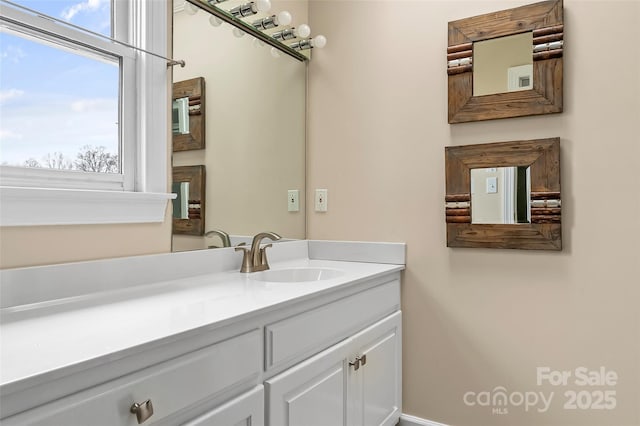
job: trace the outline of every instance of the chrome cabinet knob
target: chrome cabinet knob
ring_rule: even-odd
[[[152,403],[150,399],[140,404],[135,402],[130,408],[130,412],[136,415],[137,420],[138,424],[141,424],[147,420],[152,416],[154,412]]]

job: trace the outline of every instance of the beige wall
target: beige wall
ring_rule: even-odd
[[[525,1],[312,1],[310,26],[326,34],[330,43],[313,57],[310,67],[308,198],[315,188],[329,188],[329,212],[308,214],[309,238],[408,242],[408,261],[403,284],[404,336],[404,412],[453,425],[577,425],[640,425],[640,287],[638,283],[640,257],[637,243],[640,232],[637,161],[640,156],[638,121],[640,114],[640,66],[638,55],[629,55],[629,46],[640,40],[640,3],[636,1],[589,1],[565,0],[565,111],[561,114],[452,125],[447,125],[446,42],[448,21],[530,3]],[[451,249],[445,248],[444,199],[444,146],[561,136],[564,248],[562,252],[529,252],[513,250]],[[511,406],[506,415],[492,415],[489,407],[466,407],[462,398],[467,391],[491,391],[498,385],[512,391],[556,392],[548,413]],[[569,371],[581,366],[615,370],[620,379],[614,388],[540,387],[535,383],[537,366]],[[565,390],[616,390],[617,406],[614,410],[564,410]],[[611,206],[624,203],[626,213],[616,217]]]
[[[170,251],[171,243],[170,237],[171,229],[171,222],[167,220],[163,223],[151,224],[100,225],[8,227],[0,228],[0,269],[9,268],[70,262],[146,254],[163,253]]]

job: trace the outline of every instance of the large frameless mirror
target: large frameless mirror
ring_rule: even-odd
[[[274,231],[286,239],[305,239],[305,165],[306,63],[284,54],[273,54],[271,47],[246,34],[242,37],[228,24],[212,26],[212,16],[205,9],[193,14],[185,13],[184,8],[176,7],[174,11],[173,40],[173,56],[186,60],[185,68],[173,67],[173,81],[177,83],[200,77],[205,81],[202,98],[206,97],[206,110],[202,116],[206,123],[204,148],[173,153],[173,167],[201,165],[206,167],[205,201],[202,210],[205,226],[199,235],[173,235],[173,251],[195,250],[236,244],[244,238],[265,231]],[[307,1],[286,4],[295,19],[305,20]],[[298,191],[298,210],[288,205],[289,190]],[[223,238],[218,230],[230,235],[229,239]],[[273,8],[277,10],[278,2],[273,0]]]

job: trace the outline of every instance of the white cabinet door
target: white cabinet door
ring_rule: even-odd
[[[351,352],[351,358],[366,356],[366,362],[360,364],[358,370],[353,370],[350,376],[349,411],[349,426],[367,426],[396,425],[401,412],[401,312],[397,312],[354,336],[350,345]]]
[[[295,366],[275,377],[265,382],[267,400],[268,426],[336,426],[345,425],[347,404],[347,378],[348,374],[346,356],[347,350],[345,341]]]
[[[185,426],[264,426],[264,395],[263,386],[261,385],[253,390],[242,395],[191,421],[186,423]]]

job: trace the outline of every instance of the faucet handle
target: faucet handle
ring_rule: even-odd
[[[252,265],[250,253],[250,249],[247,247],[243,247],[247,244],[243,243],[241,243],[233,249],[237,252],[241,251],[243,252],[243,256],[241,270],[239,271],[245,273],[248,272],[252,272]]]
[[[261,266],[264,267],[264,271],[265,270],[269,269],[269,266],[267,256],[266,249],[272,247],[272,244],[270,243],[261,248],[260,250]]]

